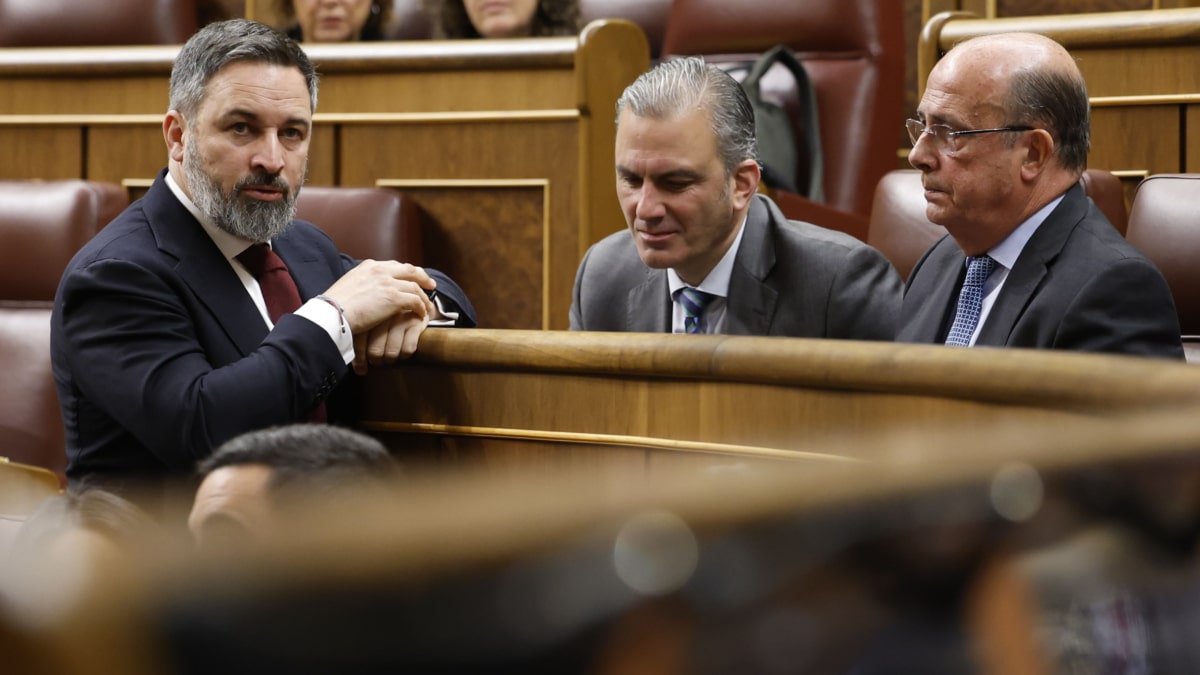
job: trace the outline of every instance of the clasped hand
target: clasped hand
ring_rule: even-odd
[[[344,311],[344,318],[353,334],[355,355],[352,368],[360,375],[366,372],[369,365],[386,365],[408,357],[415,352],[419,338],[436,310],[426,293],[436,287],[436,282],[420,267],[395,261],[364,260],[340,279],[324,293],[340,302]]]

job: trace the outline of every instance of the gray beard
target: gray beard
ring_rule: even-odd
[[[223,231],[256,242],[265,243],[284,233],[290,226],[295,214],[295,205],[298,188],[294,191],[280,175],[258,174],[248,175],[239,180],[230,194],[223,193],[219,182],[206,172],[194,144],[188,144],[185,149],[183,168],[193,201],[198,209]],[[272,202],[240,199],[237,195],[241,188],[250,184],[269,185],[285,190],[284,199]]]

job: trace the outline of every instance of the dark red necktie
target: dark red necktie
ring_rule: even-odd
[[[253,275],[258,282],[271,323],[277,323],[282,315],[295,312],[301,305],[299,294],[294,281],[286,265],[267,243],[254,244],[237,256],[237,260]],[[325,405],[321,403],[310,412],[308,421],[316,423],[324,423],[326,419]]]
[[[258,282],[271,322],[276,323],[283,314],[292,313],[300,307],[301,303],[297,288],[286,265],[267,243],[254,244],[236,257]]]

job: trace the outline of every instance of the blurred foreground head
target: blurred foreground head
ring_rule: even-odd
[[[395,473],[396,465],[384,446],[373,438],[349,429],[322,425],[299,424],[249,432],[228,441],[200,464],[199,471],[202,477],[188,522],[197,544],[203,548],[230,546],[236,547],[272,536],[281,528],[284,511],[299,502],[336,501],[340,491],[384,481]]]

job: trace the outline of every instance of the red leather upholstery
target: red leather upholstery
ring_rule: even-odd
[[[920,170],[893,170],[881,179],[875,192],[867,239],[867,243],[876,248],[890,260],[902,278],[906,279],[920,256],[947,232],[944,228],[927,220]],[[1087,193],[1115,226],[1122,231],[1126,218],[1123,190],[1119,179],[1109,171],[1088,169],[1080,181]]]
[[[393,0],[392,16],[384,30],[384,35],[390,40],[409,40],[430,39],[433,33],[432,22],[424,7],[423,0]]]
[[[71,180],[47,182],[0,182],[0,301],[9,303],[20,301],[52,302],[62,272],[75,252],[101,228],[129,204],[126,191],[117,184]]]
[[[417,205],[394,190],[383,188],[325,187],[304,186],[297,200],[297,217],[314,223],[329,235],[341,251],[359,259],[392,259],[422,265],[421,231],[421,212]]]
[[[64,434],[50,363],[50,316],[56,287],[68,261],[83,244],[127,205],[126,191],[118,185],[75,180],[50,182],[0,182],[0,374],[0,456],[52,470],[61,476],[65,469]]]
[[[83,2],[79,0],[1,0],[0,5],[0,47],[168,44],[183,44],[198,28],[198,12],[195,0],[108,0]]]
[[[875,191],[867,239],[867,243],[878,250],[891,261],[901,278],[906,280],[913,267],[922,254],[947,232],[944,228],[929,221],[926,217],[926,202],[923,191],[920,170],[892,170],[881,179]]]
[[[1129,215],[1127,239],[1153,262],[1166,278],[1176,304],[1189,361],[1196,360],[1200,341],[1200,264],[1197,260],[1197,253],[1200,249],[1200,174],[1161,174],[1148,177],[1138,186]]]
[[[706,55],[711,63],[745,61],[779,43],[790,46],[805,65],[817,94],[824,158],[826,205],[868,218],[876,183],[896,165],[896,149],[903,121],[905,56],[902,5],[894,0],[811,0],[784,2],[777,0],[674,0],[663,45],[663,55]],[[769,89],[773,80],[769,74],[763,85]],[[794,94],[784,100],[796,101]]]
[[[581,23],[585,25],[594,20],[604,18],[617,18],[626,19],[640,26],[648,39],[651,60],[658,59],[662,52],[662,47],[672,6],[672,0],[580,0]]]
[[[1110,171],[1090,169],[1080,178],[1085,190],[1118,231],[1125,235],[1127,231],[1128,216],[1125,201],[1124,189],[1119,178]]]

